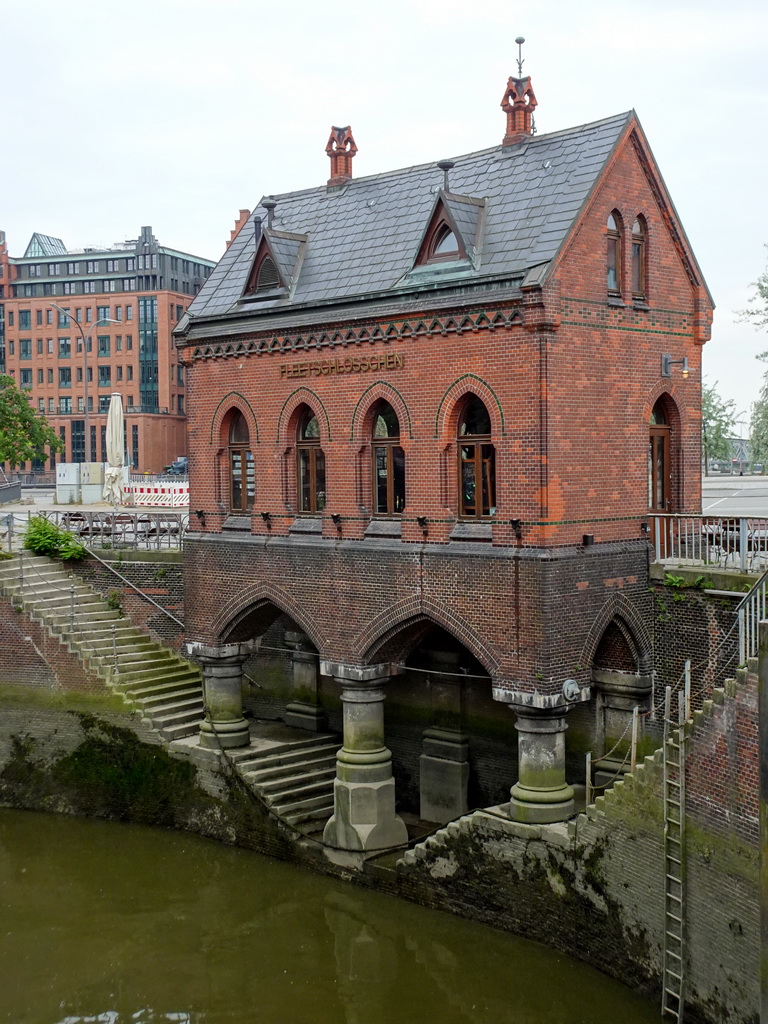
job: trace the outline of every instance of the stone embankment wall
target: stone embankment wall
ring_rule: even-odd
[[[100,563],[97,558],[87,556],[73,568],[75,572],[105,597],[116,595],[123,611],[134,624],[147,631],[156,640],[178,652],[182,650],[185,639],[184,630],[173,620],[138,594],[130,585],[119,578],[118,573],[180,621],[184,622],[183,554],[178,551],[144,551],[100,549],[97,553],[115,572]]]
[[[96,816],[183,829],[279,857],[303,860],[321,871],[341,873],[371,887],[537,939],[595,965],[632,986],[657,996],[660,987],[664,925],[664,876],[661,753],[655,753],[575,820],[558,826],[526,826],[510,823],[502,814],[479,812],[441,831],[394,867],[394,855],[367,862],[359,873],[332,866],[316,845],[300,845],[216,758],[182,742],[167,748],[144,722],[102,684],[88,676],[67,649],[7,601],[1,601],[0,619],[5,656],[0,667],[0,805]],[[688,726],[686,872],[688,1022],[754,1024],[758,1020],[760,939],[759,904],[758,772],[759,764],[757,674],[741,670],[713,702],[706,702]]]
[[[400,867],[397,892],[419,902],[477,918],[558,947],[647,992],[660,994],[665,923],[663,785],[663,757],[659,750],[568,825],[534,827],[517,825],[481,812],[445,830]],[[757,677],[754,664],[750,672],[743,670],[696,713],[687,727],[685,875],[687,1021],[746,1023],[760,1019],[760,863],[758,785],[759,764]]]

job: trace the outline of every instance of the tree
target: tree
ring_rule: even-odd
[[[702,391],[702,435],[705,471],[707,473],[710,459],[731,459],[731,449],[729,438],[732,434],[737,409],[734,400],[721,398],[717,391],[717,382],[711,385],[704,383]]]
[[[755,291],[748,301],[747,307],[737,312],[739,322],[749,322],[759,329],[768,329],[768,268],[751,284]],[[768,358],[768,351],[764,351],[759,354],[758,358],[765,360]]]
[[[47,459],[46,449],[61,450],[63,446],[59,438],[43,416],[35,412],[30,404],[28,396],[16,386],[15,380],[8,375],[0,374],[0,461],[14,465],[34,459]]]
[[[763,381],[758,400],[754,405],[751,421],[751,437],[750,454],[752,462],[766,464],[768,460],[768,371],[763,376]],[[763,330],[768,329],[768,267],[752,284],[754,291],[746,308],[739,310],[737,315],[740,322],[749,322],[759,329]],[[768,349],[757,354],[758,359],[768,362]]]

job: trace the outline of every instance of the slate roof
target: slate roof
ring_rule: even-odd
[[[377,301],[396,298],[398,289],[414,290],[419,274],[409,275],[444,179],[441,169],[432,163],[353,180],[336,191],[325,186],[276,196],[273,230],[308,236],[298,278],[290,296],[247,305],[247,316],[273,319],[277,314],[290,320],[302,310],[331,301],[347,303],[366,296]],[[453,215],[462,218],[461,228],[471,242],[481,208],[461,202],[463,196],[485,200],[478,250],[473,266],[462,269],[463,286],[474,280],[521,279],[529,269],[552,260],[634,113],[628,112],[591,124],[526,140],[523,144],[495,148],[458,157],[450,173],[450,192],[446,197]],[[258,233],[253,222],[257,216],[266,224],[266,210],[257,207],[190,306],[192,333],[201,320],[246,310],[239,303],[254,259]]]

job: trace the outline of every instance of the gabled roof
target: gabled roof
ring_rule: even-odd
[[[67,255],[67,250],[62,240],[54,237],[38,233],[34,233],[31,238],[24,255],[25,258],[56,256]]]
[[[471,278],[481,284],[489,279],[521,279],[528,270],[554,258],[634,114],[630,112],[580,127],[531,138],[518,145],[494,148],[456,158],[450,173],[451,192],[444,197],[465,242],[477,233],[479,205],[469,200],[484,200],[481,258],[471,270]],[[414,287],[408,276],[442,185],[442,171],[432,163],[353,180],[334,191],[323,187],[271,197],[276,201],[273,235],[297,233],[307,236],[306,254],[289,302],[284,297],[258,304],[258,316],[276,312],[290,320],[290,312],[331,301],[348,302],[367,297],[397,299],[398,289]],[[239,303],[257,252],[254,230],[245,227],[237,236],[189,308],[193,321],[243,310]],[[266,210],[259,205],[251,216],[266,221]]]
[[[252,273],[260,263],[265,253],[269,255],[275,264],[280,280],[279,287],[291,294],[298,279],[307,239],[306,235],[273,230],[267,227],[262,232],[258,241],[254,240],[255,244],[255,252],[247,278],[242,300],[247,301],[261,298],[258,293],[248,288],[256,283],[251,281]]]

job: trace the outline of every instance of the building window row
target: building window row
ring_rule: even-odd
[[[633,221],[630,235],[626,239],[623,219],[618,211],[614,209],[608,217],[606,228],[607,285],[608,298],[620,303],[624,299],[626,285],[624,271],[629,245],[629,286],[632,302],[643,304],[647,297],[647,222],[641,213]]]
[[[473,394],[464,399],[457,419],[458,485],[458,507],[461,518],[488,518],[496,513],[495,450],[488,411],[481,399]],[[399,419],[391,404],[379,399],[370,410],[371,495],[370,500],[373,514],[379,516],[399,516],[406,508],[406,454],[400,443]],[[321,433],[317,413],[308,405],[303,405],[298,412],[294,438],[297,512],[308,514],[324,512],[327,502],[326,461],[321,442]],[[235,409],[230,414],[228,436],[229,507],[233,514],[246,514],[252,511],[255,498],[256,476],[247,423],[242,413]]]

